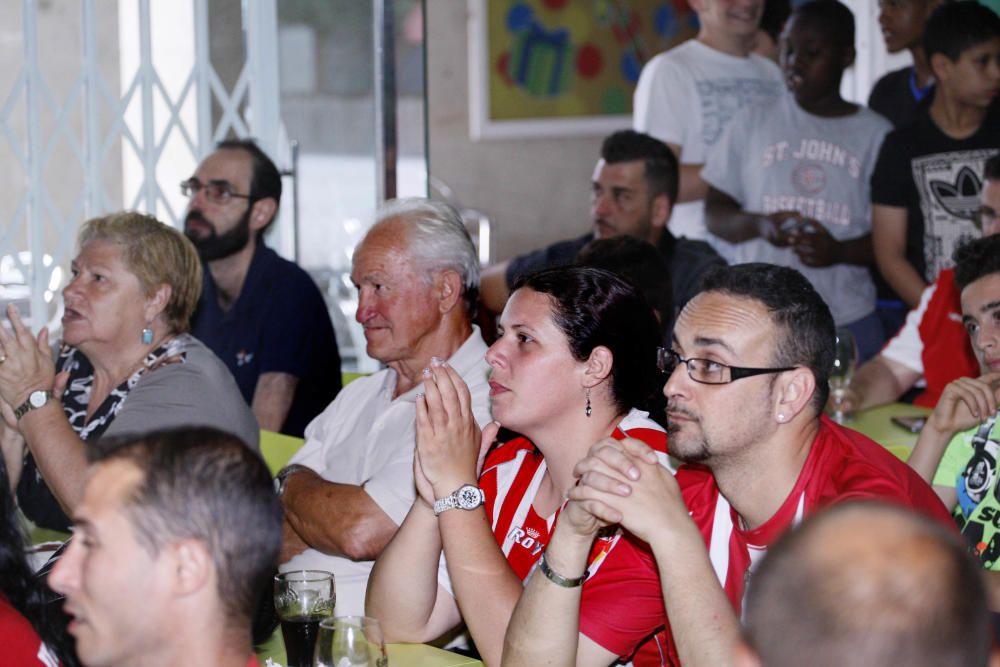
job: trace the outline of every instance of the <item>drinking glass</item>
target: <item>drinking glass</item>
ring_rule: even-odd
[[[332,615],[336,602],[334,576],[331,572],[315,570],[281,572],[274,578],[274,605],[280,621],[286,653],[288,667],[311,667],[319,623]]]
[[[836,333],[836,342],[834,360],[829,379],[830,387],[834,408],[833,419],[840,424],[848,420],[849,416],[843,408],[845,396],[858,363],[858,349],[853,334],[848,328],[837,328]]]
[[[363,616],[340,616],[325,619],[320,623],[314,663],[316,667],[387,667],[388,661],[381,627],[376,619]]]

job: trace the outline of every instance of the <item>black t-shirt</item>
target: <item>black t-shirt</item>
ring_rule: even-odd
[[[872,178],[871,189],[873,203],[907,209],[907,231],[906,258],[929,284],[933,282],[941,269],[952,265],[951,256],[956,246],[981,235],[974,223],[974,217],[979,207],[979,197],[985,160],[1000,151],[1000,106],[994,102],[978,131],[964,139],[953,139],[942,132],[932,120],[927,109],[922,109],[914,123],[891,132],[883,142]]]
[[[718,255],[713,248],[703,241],[674,236],[667,230],[663,230],[657,247],[666,264],[670,274],[673,311],[673,315],[677,314],[689,300],[699,292],[702,277],[712,268],[725,265],[725,260]],[[506,273],[507,284],[509,288],[518,276],[543,269],[572,263],[582,248],[594,238],[593,233],[589,233],[575,239],[561,241],[548,246],[510,259]]]
[[[331,403],[341,388],[340,356],[330,316],[320,291],[308,274],[294,263],[284,259],[262,244],[257,244],[243,288],[235,304],[225,313],[219,306],[216,288],[208,268],[204,267],[203,292],[192,324],[192,333],[210,348],[230,369],[247,403],[251,405],[259,375],[270,372],[288,373],[298,378],[295,394],[281,432],[301,438],[308,423]]]
[[[905,127],[916,120],[920,111],[928,106],[933,97],[933,83],[922,89],[915,89],[914,68],[910,66],[886,74],[876,82],[869,97],[868,106],[891,122],[895,128]]]

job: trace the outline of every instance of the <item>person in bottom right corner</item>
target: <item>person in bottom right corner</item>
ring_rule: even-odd
[[[990,605],[994,613],[995,627],[1000,627],[1000,550],[1000,531],[993,517],[1000,517],[1000,488],[996,483],[999,471],[1000,431],[997,411],[1000,400],[1000,236],[995,235],[963,245],[955,253],[955,279],[961,295],[963,321],[980,364],[981,375],[976,378],[959,378],[948,385],[922,430],[908,464],[929,482],[953,515],[971,550],[986,571]]]

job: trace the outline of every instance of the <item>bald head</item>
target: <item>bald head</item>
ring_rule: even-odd
[[[873,503],[850,503],[819,513],[773,546],[751,581],[745,605],[746,641],[763,666],[772,667],[799,665],[807,654],[809,664],[819,667],[846,665],[968,666],[988,664],[991,642],[991,629],[981,571],[956,535],[924,518],[897,507]]]

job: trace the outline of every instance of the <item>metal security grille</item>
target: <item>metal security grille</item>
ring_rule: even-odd
[[[121,0],[117,3],[82,0],[74,3],[63,0],[0,0],[11,20],[4,36],[8,67],[0,75],[0,161],[5,183],[0,217],[6,218],[0,231],[0,302],[14,301],[30,312],[33,328],[56,319],[59,300],[56,295],[64,282],[78,227],[87,218],[123,208],[143,210],[177,226],[185,206],[176,186],[219,139],[255,136],[265,151],[282,161],[278,83],[277,20],[275,0],[243,0],[238,9],[242,25],[229,28],[244,55],[226,53],[227,76],[220,76],[212,57],[212,38],[221,31],[210,29],[209,0]],[[20,34],[12,27],[20,11]],[[21,44],[11,45],[13,35]]]

